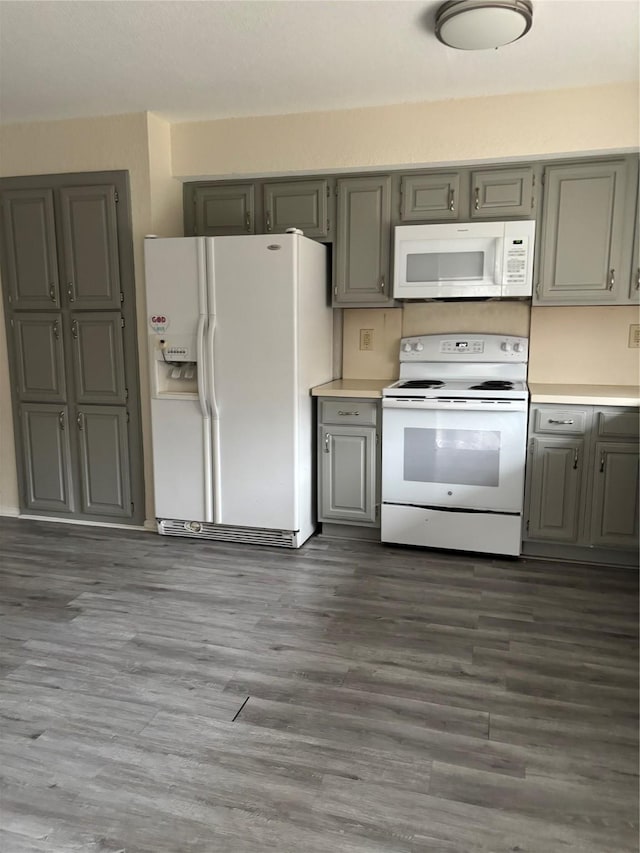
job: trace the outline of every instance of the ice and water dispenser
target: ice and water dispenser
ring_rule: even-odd
[[[152,379],[152,395],[154,399],[173,398],[197,398],[198,392],[198,368],[196,352],[196,336],[182,335],[155,334],[150,336],[150,356]]]

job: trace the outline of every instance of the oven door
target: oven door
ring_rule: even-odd
[[[522,511],[523,502],[527,415],[525,401],[408,401],[384,398],[383,404],[382,499],[384,503],[516,513]]]

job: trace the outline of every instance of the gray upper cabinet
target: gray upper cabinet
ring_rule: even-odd
[[[74,309],[100,309],[119,308],[121,301],[115,187],[108,185],[98,186],[77,186],[61,188],[60,196],[65,275],[64,284],[68,305]]]
[[[517,168],[475,171],[471,173],[472,196],[471,201],[471,219],[521,217],[524,218],[531,217],[534,207],[533,185],[534,179],[534,168]]]
[[[391,178],[387,175],[382,176],[345,178],[337,180],[337,243],[335,257],[334,305],[384,305],[390,302],[391,286],[389,270],[390,265],[391,217]]]
[[[461,210],[466,212],[468,201],[468,193],[467,189],[468,173],[446,172],[434,172],[425,174],[406,175],[401,178],[400,218],[402,222],[417,222],[458,220],[461,215]]]
[[[21,468],[24,480],[23,496],[25,509],[30,510],[61,512],[69,512],[73,510],[70,486],[70,459],[68,411],[66,407],[49,404],[26,403],[20,405],[20,416],[22,440],[22,461]]]
[[[76,423],[79,445],[81,511],[89,515],[120,518],[131,518],[132,512],[129,473],[129,453],[127,435],[127,413],[124,408],[103,406],[82,406],[77,410]]]
[[[630,277],[637,171],[637,159],[628,158],[619,160],[548,166],[544,174],[544,199],[539,270],[534,300],[538,304],[609,304],[629,301],[628,289]]]
[[[631,276],[629,291],[629,301],[635,303],[640,302],[640,180],[639,182],[636,199],[635,226],[632,255]]]
[[[3,227],[5,242],[5,269],[7,274],[8,300],[14,309],[34,309],[39,310],[59,307],[59,285],[53,195],[52,189],[19,189],[3,191],[2,198]]]
[[[61,315],[57,313],[15,312],[13,319],[13,338],[15,350],[15,365],[19,399],[23,401],[40,402],[64,402],[66,398],[64,359]]]
[[[228,184],[217,186],[195,186],[193,198],[194,216],[193,229],[196,236],[219,236],[255,233],[255,193],[254,184]]]
[[[122,332],[122,321],[119,313],[97,313],[83,312],[75,315],[71,322],[71,332],[76,399],[80,403],[126,404],[127,395],[125,381],[124,358]]]
[[[328,181],[318,180],[268,183],[263,186],[264,216],[264,233],[283,233],[289,228],[295,227],[301,229],[310,238],[326,237],[329,232],[328,203]]]

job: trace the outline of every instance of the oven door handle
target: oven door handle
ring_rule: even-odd
[[[479,411],[488,413],[495,412],[527,412],[528,404],[526,400],[483,400],[479,399],[469,400],[417,399],[404,399],[384,397],[382,403],[383,409],[426,410],[455,411]]]

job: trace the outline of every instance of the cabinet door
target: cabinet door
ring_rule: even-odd
[[[327,236],[329,228],[327,208],[327,192],[328,184],[326,180],[314,180],[310,181],[297,181],[282,183],[269,183],[264,185],[264,232],[283,233],[289,228],[295,227],[301,229],[307,237],[315,238]]]
[[[9,301],[14,309],[46,309],[59,306],[59,286],[53,199],[53,191],[49,189],[25,189],[21,190],[8,190],[2,193],[2,204],[5,260]]]
[[[565,438],[534,438],[531,456],[530,506],[527,533],[527,538],[566,542],[576,542],[579,536],[580,500],[584,452],[584,439],[569,440]]]
[[[530,217],[533,209],[533,168],[519,168],[506,170],[501,169],[476,171],[472,172],[472,200],[471,215],[472,219],[494,218],[515,216],[524,217]]]
[[[375,479],[376,438],[375,427],[359,428],[353,427],[321,426],[319,454],[321,461],[321,475],[320,502],[321,520],[334,521],[362,522],[372,524],[376,522]]]
[[[40,402],[64,402],[66,395],[61,315],[57,313],[50,314],[30,312],[28,313],[15,313],[12,319],[18,398],[23,401]]]
[[[639,184],[636,197],[635,228],[632,254],[631,277],[629,291],[629,301],[633,303],[640,303],[640,182]]]
[[[119,313],[96,313],[84,312],[76,314],[71,322],[71,332],[76,398],[78,403],[126,404],[126,395],[122,330],[122,319]]]
[[[631,188],[635,185],[635,175],[631,182],[630,161],[618,161],[568,166],[550,166],[545,171],[545,176],[540,275],[536,290],[537,302],[549,304],[606,304],[627,299],[627,286],[630,270],[633,201],[630,197]]]
[[[70,488],[70,461],[68,412],[67,407],[50,404],[32,404],[26,403],[20,405],[22,468],[24,480],[24,501],[26,509],[68,512],[73,510]]]
[[[401,178],[401,198],[400,217],[402,222],[419,221],[438,221],[459,220],[461,210],[466,210],[466,199],[461,199],[462,183],[462,177],[460,173],[435,173],[420,175],[408,175]]]
[[[639,542],[638,535],[638,518],[639,458],[638,445],[634,443],[612,442],[596,442],[594,463],[592,512],[590,530],[592,544],[604,546],[618,546],[637,550]]]
[[[119,308],[121,303],[115,189],[113,185],[67,187],[60,190],[61,216],[64,254],[66,298],[71,309],[100,309]]]
[[[339,179],[337,183],[338,202],[337,223],[337,237],[334,300],[335,304],[354,305],[371,305],[384,304],[390,301],[391,287],[389,273],[391,228],[390,223],[390,200],[391,180],[389,176]]]
[[[196,187],[194,191],[195,223],[195,235],[200,236],[216,236],[250,234],[255,233],[255,215],[254,186],[250,184],[232,184],[215,187]]]
[[[80,491],[81,511],[89,515],[130,518],[133,513],[129,475],[129,458],[127,420],[127,412],[123,407],[83,406],[78,409],[76,424],[78,435],[80,470]]]

